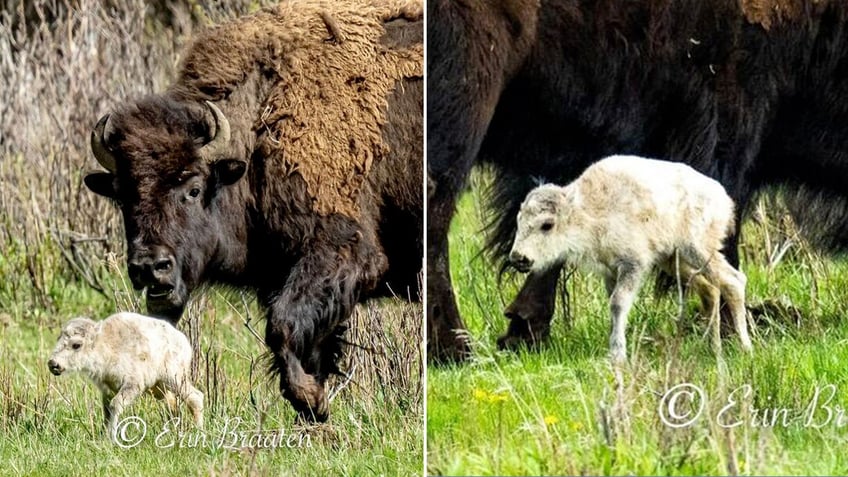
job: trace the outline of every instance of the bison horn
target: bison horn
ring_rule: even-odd
[[[110,150],[106,147],[106,138],[111,132],[109,121],[111,115],[107,114],[100,119],[95,126],[91,134],[90,141],[90,146],[97,162],[111,173],[116,172],[116,161],[114,156]]]
[[[199,149],[198,154],[203,161],[207,162],[213,162],[223,157],[228,151],[231,133],[229,121],[220,109],[213,102],[205,101],[206,104],[212,114],[215,122],[215,134],[213,138]]]

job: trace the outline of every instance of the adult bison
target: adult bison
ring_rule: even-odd
[[[814,241],[830,250],[846,250],[848,240],[848,3],[832,1],[776,0],[644,0],[640,1],[512,0],[433,0],[428,3],[428,233],[428,331],[430,356],[442,361],[464,357],[468,346],[454,331],[463,327],[451,289],[447,250],[447,231],[457,197],[474,162],[492,164],[496,172],[490,200],[494,213],[490,249],[503,258],[509,250],[521,201],[539,176],[558,183],[568,183],[593,161],[611,154],[633,154],[682,161],[719,180],[737,203],[740,216],[758,191],[782,186],[796,218]],[[498,344],[503,347],[536,342],[548,336],[559,269],[529,275],[515,301],[508,306],[509,328]],[[738,265],[738,233],[725,244],[730,261]]]
[[[146,290],[148,312],[173,322],[179,320],[190,294],[202,283],[217,283],[253,289],[267,311],[266,342],[273,354],[273,370],[279,374],[281,391],[304,419],[323,421],[329,416],[324,382],[336,369],[347,319],[358,301],[381,294],[414,295],[422,264],[423,206],[423,6],[414,2],[310,0],[286,3],[211,29],[197,37],[185,53],[178,79],[166,92],[123,104],[97,122],[91,137],[92,152],[106,171],[86,175],[85,184],[94,192],[116,200],[123,215],[128,250],[127,271],[135,288]]]

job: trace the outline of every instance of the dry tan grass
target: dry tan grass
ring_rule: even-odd
[[[101,115],[125,99],[163,90],[173,78],[183,44],[203,25],[260,7],[260,2],[237,1],[205,10],[194,1],[160,1],[153,4],[140,0],[117,2],[89,0],[36,0],[32,2],[7,2],[0,16],[0,251],[7,259],[0,264],[6,273],[22,278],[16,289],[0,293],[0,298],[18,302],[26,301],[49,309],[52,305],[48,290],[58,274],[66,279],[83,280],[96,289],[104,290],[104,255],[123,253],[122,229],[118,212],[105,201],[86,190],[81,180],[85,172],[99,168],[87,148],[90,129]]]

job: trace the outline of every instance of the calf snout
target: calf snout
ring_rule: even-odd
[[[167,293],[174,289],[175,265],[175,258],[166,248],[157,246],[150,249],[140,249],[131,254],[128,260],[128,274],[135,288],[140,290],[146,287],[155,288],[160,293]]]
[[[533,264],[533,261],[524,255],[517,251],[513,250],[510,254],[509,259],[512,264],[515,268],[521,272],[529,272]]]
[[[52,359],[51,358],[48,362],[48,367],[50,371],[52,374],[57,376],[63,373],[64,369],[59,363]]]

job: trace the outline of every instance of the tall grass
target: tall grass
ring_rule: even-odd
[[[573,321],[564,319],[560,302],[550,341],[540,352],[502,352],[495,349],[495,339],[507,329],[502,310],[517,291],[521,276],[498,283],[495,268],[480,254],[485,213],[479,193],[488,177],[476,174],[474,187],[463,197],[451,231],[451,266],[460,308],[472,338],[474,357],[466,366],[428,369],[428,472],[435,474],[462,475],[597,475],[844,474],[848,467],[843,451],[846,428],[827,418],[821,397],[811,425],[805,425],[804,413],[818,392],[829,394],[829,383],[838,389],[829,407],[848,406],[848,374],[843,363],[848,359],[845,291],[848,284],[848,263],[820,258],[805,245],[777,199],[767,198],[757,204],[744,228],[741,247],[744,272],[748,275],[748,302],[755,325],[753,356],[740,351],[734,337],[726,339],[720,359],[712,352],[706,320],[698,315],[697,299],[687,297],[680,303],[675,295],[654,298],[648,285],[632,311],[628,331],[629,364],[618,373],[608,365],[609,314],[602,280],[577,271],[567,285]],[[667,389],[689,382],[703,388],[706,398],[702,417],[689,427],[674,428],[662,423],[659,410]],[[781,411],[790,409],[792,418],[784,427]],[[729,430],[720,423],[743,422]],[[721,410],[735,402],[724,415]]]

